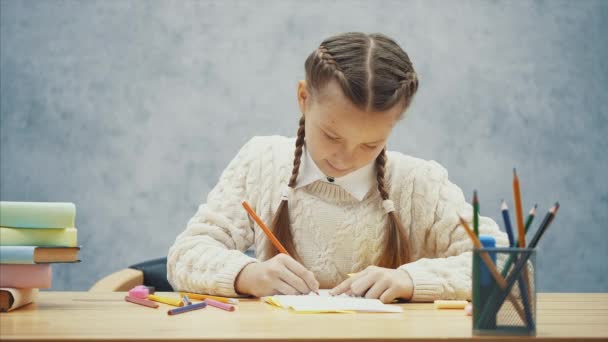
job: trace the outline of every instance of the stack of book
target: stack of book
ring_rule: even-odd
[[[74,203],[32,202],[9,202],[1,201],[0,206],[0,313],[16,309],[35,301],[39,289],[50,288],[52,282],[51,263],[68,263],[79,262],[78,258],[77,231],[74,224],[75,220],[76,210]]]

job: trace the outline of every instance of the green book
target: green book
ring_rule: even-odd
[[[48,229],[49,228],[37,229],[24,229],[4,227],[0,227],[0,246],[28,246],[51,247],[77,247],[77,232],[76,228]]]
[[[0,201],[0,227],[27,228],[69,228],[75,226],[75,221],[76,209],[74,203],[50,202],[18,202]]]

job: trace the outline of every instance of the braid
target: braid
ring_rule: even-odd
[[[328,50],[328,49],[321,45],[316,51],[317,55],[321,62],[325,64],[330,66],[332,68],[341,73],[342,71],[340,67],[335,60]]]
[[[311,55],[307,61],[307,63],[312,72],[312,75],[316,75],[310,81],[314,83],[322,83],[330,79],[336,79],[341,85],[345,89],[349,87],[347,78],[344,73],[343,70],[328,48],[321,44]],[[315,89],[314,84],[311,90]]]
[[[403,80],[400,81],[401,89],[406,98],[410,98],[413,97],[416,92],[418,88],[418,80],[417,76],[415,72],[408,72]]]
[[[388,200],[388,193],[386,190],[384,179],[385,174],[386,156],[386,147],[381,152],[376,159],[377,186],[381,196],[382,200]]]
[[[271,229],[276,237],[283,245],[291,257],[299,261],[300,258],[295,248],[291,229],[288,206],[288,200],[282,198],[271,225]],[[295,187],[301,162],[301,157],[303,153],[304,140],[305,136],[305,118],[303,115],[300,119],[295,146],[294,159],[292,173],[288,185],[292,189]],[[278,250],[271,244],[268,242],[266,251],[267,257],[270,258],[278,254]]]
[[[409,242],[407,238],[405,230],[395,211],[390,211],[388,215],[387,232],[386,230],[384,246],[387,246],[377,262],[379,267],[396,268],[409,262]],[[385,147],[381,152],[376,159],[377,187],[383,201],[390,200],[385,185],[385,170],[387,159]]]
[[[304,142],[305,132],[305,116],[301,116],[299,123],[299,128],[297,133],[297,137],[295,145],[296,146],[294,154],[294,159],[292,173],[288,185],[289,187],[294,188],[295,186],[296,180],[299,173],[299,168],[301,163],[301,159]]]

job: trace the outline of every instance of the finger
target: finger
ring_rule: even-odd
[[[319,283],[312,272],[308,270],[302,265],[292,258],[290,257],[281,259],[284,261],[284,265],[292,272],[304,281],[307,286],[307,291],[302,293],[307,293],[311,291],[318,292],[319,288]]]
[[[380,280],[381,281],[376,281],[366,293],[364,298],[375,299],[376,299],[380,297],[385,291],[388,287],[389,287],[386,281]]]
[[[279,293],[285,295],[296,295],[300,293],[295,289],[295,288],[283,281],[279,280],[275,285],[275,290]]]
[[[350,287],[352,282],[354,281],[354,277],[350,277],[345,280],[339,284],[330,291],[330,295],[334,296],[339,295],[348,291],[350,291]]]
[[[354,295],[359,296],[363,296],[371,287],[375,282],[375,278],[377,278],[372,275],[373,274],[367,273],[366,274],[354,280],[350,287]]]
[[[291,270],[286,267],[281,267],[279,275],[279,279],[286,283],[297,290],[301,294],[307,294],[311,291],[303,279],[302,279],[291,271]]]
[[[349,296],[353,296],[353,294],[351,290],[350,289],[352,282],[364,275],[369,271],[369,267],[364,270],[356,273],[351,273],[351,275],[345,280],[330,291],[330,295],[339,295],[343,293]]]
[[[398,291],[399,290],[394,287],[389,287],[389,288],[385,290],[379,298],[383,303],[387,304],[392,303],[397,297]]]

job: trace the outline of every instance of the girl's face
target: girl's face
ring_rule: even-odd
[[[305,116],[306,146],[313,160],[325,175],[335,177],[342,177],[372,162],[379,154],[386,144],[392,129],[399,119],[403,110],[403,105],[396,105],[392,108],[383,112],[366,112],[355,107],[344,95],[337,82],[331,81],[312,98],[305,81],[301,80],[298,85],[298,99],[300,110]]]

